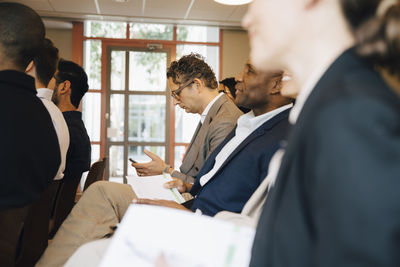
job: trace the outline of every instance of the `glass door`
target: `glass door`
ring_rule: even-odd
[[[170,99],[167,89],[166,71],[170,61],[170,49],[152,49],[136,47],[108,47],[107,49],[107,81],[106,125],[107,129],[106,138],[106,149],[109,159],[109,166],[106,175],[110,181],[119,182],[126,182],[125,176],[136,173],[134,168],[130,166],[129,157],[139,162],[146,162],[150,160],[143,152],[145,148],[169,162],[169,148],[168,143],[169,137],[168,124],[169,126]]]

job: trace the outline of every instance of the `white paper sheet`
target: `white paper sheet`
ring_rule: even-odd
[[[170,200],[176,201],[177,203],[181,203],[186,202],[182,196],[176,188],[170,189],[163,188],[163,184],[167,182],[173,180],[169,174],[162,174],[164,175],[148,176],[144,177],[134,176],[126,176],[127,182],[131,186],[133,190],[139,198],[157,199]]]
[[[255,232],[253,228],[236,225],[230,222],[221,220],[206,216],[200,216],[193,213],[162,207],[132,204],[126,213],[100,265],[102,267],[127,266],[154,267],[154,263],[158,256],[162,253],[170,267],[242,267],[248,266],[250,260],[251,250]]]

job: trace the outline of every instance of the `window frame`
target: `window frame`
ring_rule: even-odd
[[[107,51],[108,47],[138,47],[145,48],[152,44],[161,44],[165,48],[170,48],[170,61],[176,60],[176,49],[177,45],[196,45],[219,46],[219,75],[218,79],[222,80],[223,44],[223,30],[219,28],[219,42],[201,42],[177,41],[177,26],[173,24],[173,40],[138,39],[130,39],[130,22],[125,22],[126,26],[126,34],[125,38],[88,37],[84,36],[84,22],[73,22],[72,37],[72,60],[83,67],[84,49],[84,41],[89,40],[100,40],[102,49],[101,62],[101,88],[89,88],[88,92],[93,93],[100,93],[101,97],[100,136],[100,140],[91,140],[91,145],[100,145],[100,158],[102,158],[107,154],[106,145],[107,127],[106,122],[108,89],[107,88],[107,64],[109,64],[107,58]],[[166,145],[168,153],[166,156],[170,165],[174,167],[175,157],[175,147],[182,146],[188,147],[189,143],[179,142],[175,142],[175,108],[172,101],[169,101],[169,118],[167,118],[168,123],[165,128],[170,129]]]

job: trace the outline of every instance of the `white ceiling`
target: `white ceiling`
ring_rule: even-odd
[[[182,24],[214,25],[224,27],[240,28],[240,22],[246,11],[248,5],[232,6],[224,5],[217,3],[212,0],[129,0],[125,3],[119,3],[112,0],[7,0],[10,1],[22,3],[29,6],[39,13],[44,19],[52,19],[68,21],[93,19],[98,20],[124,21],[143,22],[152,22]]]

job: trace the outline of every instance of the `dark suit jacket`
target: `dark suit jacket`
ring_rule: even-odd
[[[340,56],[330,67],[317,84],[307,100],[295,126],[289,137],[289,143],[275,185],[269,192],[258,226],[252,252],[251,266],[309,267],[314,266],[400,266],[400,100],[386,85],[372,67],[361,61],[350,49]]]
[[[287,129],[289,124],[288,119],[289,110],[285,110],[264,123],[245,139],[231,154],[212,178],[202,187],[199,182],[201,176],[209,172],[213,167],[215,162],[215,158],[228,141],[234,137],[236,128],[232,131],[210,156],[199,173],[198,178],[192,188],[191,194],[196,196],[191,208],[194,212],[198,207],[204,214],[212,216],[218,212],[224,210],[234,212],[240,212],[247,201],[267,175],[269,162],[272,156],[279,147],[280,141],[286,137]]]
[[[36,95],[36,91],[33,78],[21,72],[8,70],[6,71],[0,71],[0,122],[1,126],[0,137],[0,211],[12,207],[19,207],[32,202],[38,200],[40,195],[48,186],[55,176],[59,167],[61,160],[60,151],[57,136],[50,115],[40,99]]]

